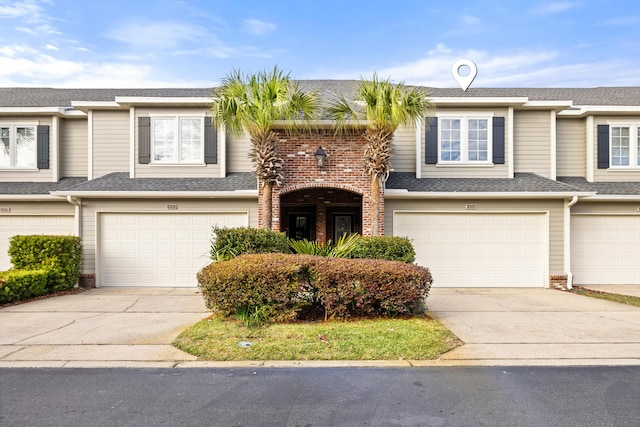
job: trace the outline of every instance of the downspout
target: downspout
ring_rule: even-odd
[[[68,194],[67,199],[68,203],[72,204],[75,208],[75,213],[74,217],[75,221],[74,226],[74,232],[76,236],[81,237],[81,216],[82,212],[81,207],[81,200]]]
[[[567,276],[567,288],[568,290],[572,289],[573,277],[571,270],[571,207],[575,205],[578,201],[578,196],[573,196],[571,200],[566,204],[564,213],[565,235],[565,254],[564,259],[565,269]]]

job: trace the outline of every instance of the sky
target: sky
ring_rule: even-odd
[[[401,0],[370,1],[302,0],[291,1],[247,0],[0,0],[0,87],[29,86],[89,88],[212,87],[235,69],[249,74],[277,66],[296,79],[357,79],[375,74],[393,81],[433,87],[459,87],[452,74],[452,65],[461,58],[475,62],[478,71],[471,87],[563,87],[640,86],[640,1],[546,0],[511,1]]]

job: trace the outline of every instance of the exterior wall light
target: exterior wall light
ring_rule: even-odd
[[[318,168],[323,168],[326,164],[327,155],[326,153],[321,146],[320,146],[316,152],[315,151],[316,164]]]

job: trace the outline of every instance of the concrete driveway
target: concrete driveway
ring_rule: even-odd
[[[640,364],[640,308],[595,299],[550,289],[453,289],[433,288],[428,299],[429,314],[454,332],[465,344],[434,361],[270,362],[202,362],[170,345],[180,332],[209,314],[197,289],[171,288],[99,288],[72,295],[56,297],[0,309],[0,367],[178,367],[235,366],[432,366],[479,365],[619,365]]]
[[[640,308],[606,301],[551,289],[459,289],[433,288],[427,302],[430,314],[441,322],[466,344],[442,356],[442,360],[457,365],[617,365],[640,364]],[[638,291],[640,287],[627,287],[616,291],[631,294]]]
[[[0,309],[0,366],[45,366],[49,367],[70,366],[142,366],[149,362],[161,362],[161,366],[173,366],[181,361],[195,360],[194,357],[171,346],[171,342],[185,329],[209,314],[197,289],[173,288],[99,288],[72,295],[55,297]]]

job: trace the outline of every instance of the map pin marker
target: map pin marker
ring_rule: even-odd
[[[473,61],[466,59],[460,59],[454,63],[451,70],[454,78],[461,87],[463,91],[467,90],[477,75],[477,67]],[[463,76],[460,72],[460,69],[465,66],[469,68],[469,74]]]

